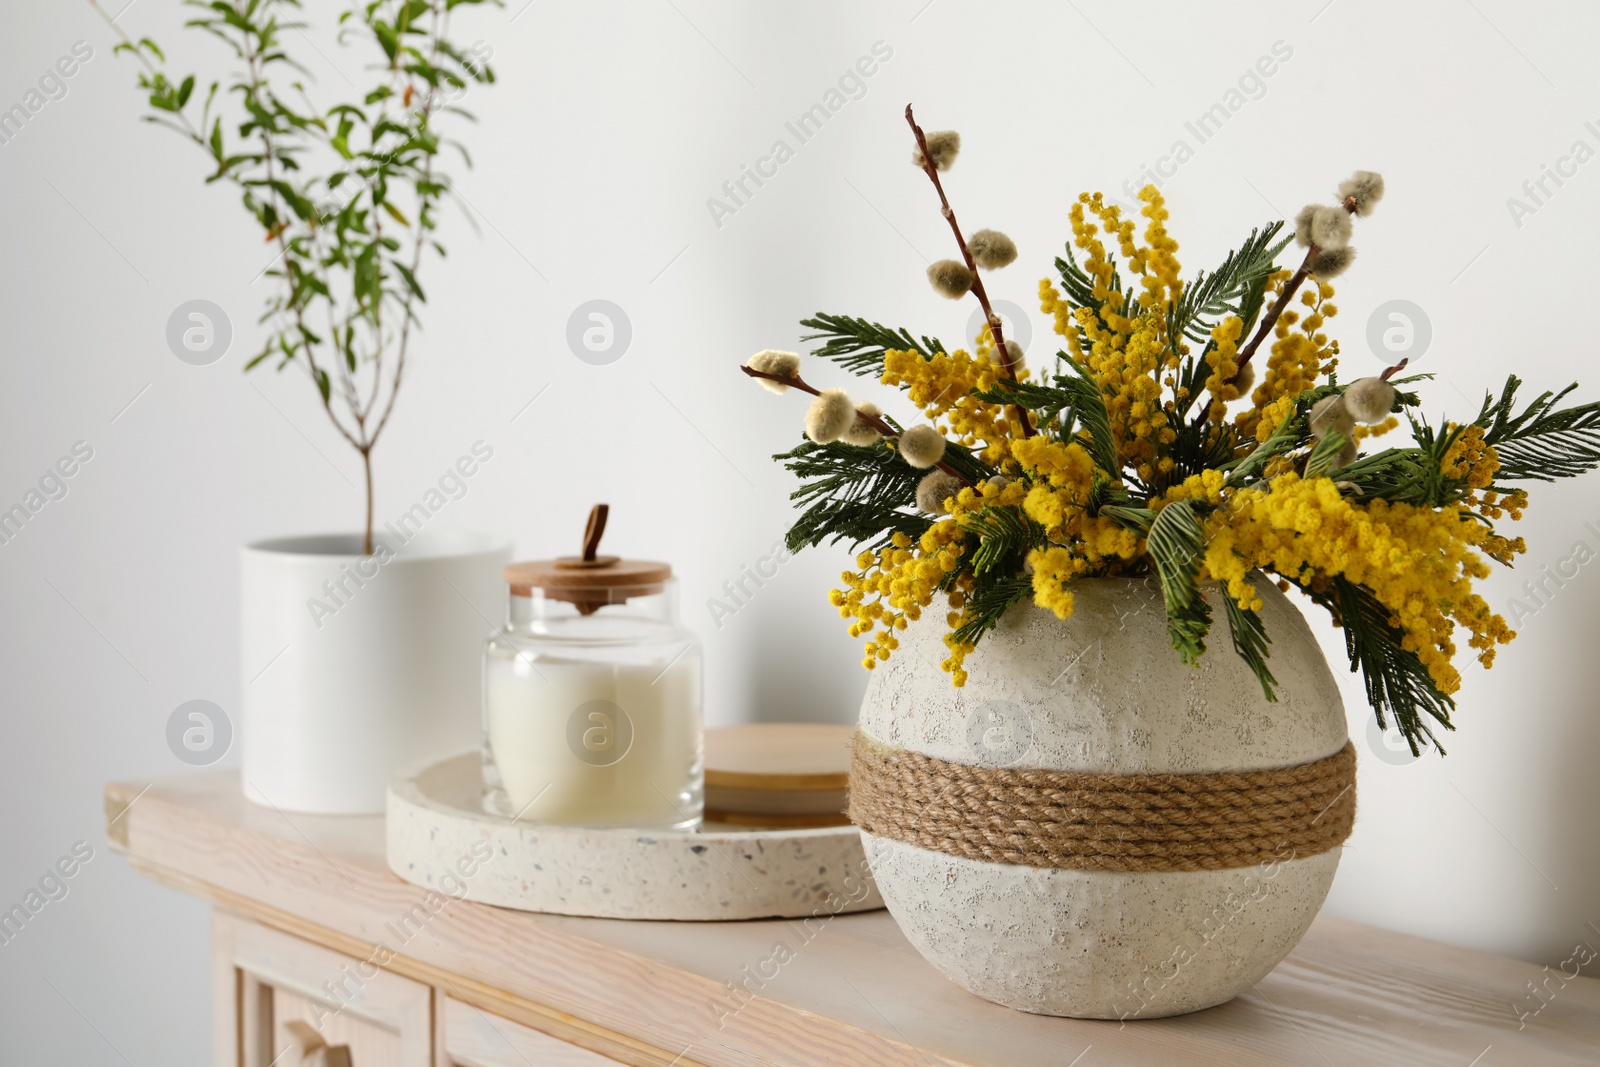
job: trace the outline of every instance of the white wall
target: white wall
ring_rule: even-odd
[[[718,630],[704,602],[786,528],[791,478],[766,458],[797,439],[800,404],[758,392],[734,368],[754,348],[798,346],[796,319],[819,309],[849,311],[955,340],[971,312],[930,295],[921,269],[951,249],[925,180],[912,168],[901,110],[910,99],[929,128],[958,127],[966,148],[948,186],[965,223],[1005,228],[1024,249],[994,292],[1031,310],[1036,282],[1065,238],[1068,198],[1084,187],[1111,190],[1163,153],[1278,40],[1294,54],[1166,186],[1186,266],[1208,265],[1254,225],[1324,196],[1354,166],[1383,170],[1391,192],[1356,238],[1363,257],[1339,289],[1346,366],[1360,372],[1380,366],[1363,341],[1370,311],[1392,297],[1416,301],[1433,321],[1431,408],[1463,412],[1512,369],[1543,385],[1589,377],[1588,396],[1600,395],[1590,322],[1600,163],[1589,163],[1518,226],[1505,201],[1578,140],[1600,149],[1600,73],[1589,55],[1600,18],[1592,4],[1324,2],[1230,4],[1226,20],[1192,5],[902,3],[508,2],[507,9],[462,17],[463,35],[490,43],[501,85],[470,100],[483,125],[467,134],[479,166],[459,186],[483,216],[479,234],[452,215],[446,270],[430,269],[427,325],[397,418],[379,453],[379,515],[399,512],[478,438],[497,455],[441,523],[508,532],[525,557],[572,550],[591,502],[612,503],[611,549],[673,559],[710,654],[710,719],[851,718],[864,683],[855,649],[822,597],[846,556],[826,549],[799,557]],[[302,377],[240,370],[265,287],[251,280],[270,258],[227,190],[201,186],[202,161],[163,131],[139,124],[133,70],[86,4],[6,4],[0,41],[0,106],[8,106],[80,39],[95,55],[1,153],[0,503],[10,504],[79,439],[95,456],[12,543],[0,547],[0,689],[6,732],[0,747],[0,904],[10,905],[80,838],[96,855],[14,943],[0,947],[0,1060],[198,1064],[207,1039],[205,908],[130,873],[102,844],[101,783],[184,774],[163,740],[167,715],[185,699],[236,705],[235,545],[264,535],[354,526],[359,466],[326,425]],[[1532,619],[1492,673],[1470,670],[1449,758],[1390,766],[1368,751],[1358,681],[1346,685],[1352,731],[1362,745],[1361,816],[1328,908],[1367,921],[1544,962],[1560,960],[1578,939],[1600,944],[1598,742],[1600,567],[1587,567]],[[893,57],[737,214],[714,223],[705,201],[756,157],[879,40]],[[1535,490],[1526,568],[1557,563],[1580,537],[1600,548],[1600,481]],[[237,332],[231,353],[209,368],[180,364],[162,338],[172,309],[201,296],[226,308]],[[635,331],[627,356],[607,368],[580,363],[563,340],[569,313],[593,297],[622,305]],[[199,64],[217,52],[178,35],[172,0],[143,0],[120,17]],[[346,92],[341,73],[312,56],[319,93]],[[1501,607],[1517,583],[1496,578],[1492,598]]]

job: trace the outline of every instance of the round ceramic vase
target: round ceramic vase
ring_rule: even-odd
[[[1312,762],[1337,754],[1347,743],[1346,721],[1335,679],[1300,613],[1270,583],[1259,583],[1279,700],[1269,703],[1253,673],[1231,648],[1219,587],[1205,590],[1216,619],[1199,666],[1185,666],[1169,642],[1160,592],[1153,584],[1118,578],[1075,581],[1076,611],[1064,621],[1028,603],[1016,606],[965,661],[970,679],[959,689],[934,665],[946,657],[944,611],[928,610],[902,634],[901,648],[873,673],[862,707],[859,729],[874,741],[956,763],[1097,774],[1204,774],[1269,770]],[[885,902],[912,944],[941,972],[976,995],[1019,1010],[1058,1016],[1129,1019],[1171,1016],[1223,1003],[1262,979],[1300,940],[1326,897],[1339,861],[1339,849],[1222,870],[1134,872],[1042,868],[965,858],[862,832],[872,870]]]

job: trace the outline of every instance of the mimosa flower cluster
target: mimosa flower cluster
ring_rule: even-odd
[[[1260,592],[1267,580],[1303,595],[1345,629],[1352,668],[1362,670],[1380,724],[1392,717],[1417,750],[1447,728],[1462,679],[1454,659],[1462,641],[1486,668],[1514,633],[1474,589],[1495,562],[1508,565],[1526,546],[1495,525],[1520,518],[1528,497],[1514,482],[1572,476],[1600,465],[1600,405],[1556,406],[1570,391],[1546,393],[1516,412],[1516,377],[1470,421],[1431,426],[1400,364],[1372,377],[1340,381],[1338,344],[1327,331],[1338,310],[1330,281],[1353,263],[1353,219],[1366,220],[1384,193],[1382,176],[1359,170],[1337,187],[1337,198],[1257,230],[1216,269],[1184,279],[1165,201],[1153,186],[1141,191],[1138,222],[1099,194],[1080,195],[1067,212],[1072,238],[1038,295],[1062,342],[1052,365],[1024,369],[1021,348],[1003,337],[979,272],[1012,263],[1017,246],[997,230],[963,235],[940,180],[961,145],[955,134],[924,135],[908,111],[918,165],[932,182],[962,255],[928,271],[933,289],[945,296],[975,295],[989,324],[970,352],[847,315],[807,318],[816,355],[900,390],[920,417],[909,428],[838,389],[815,390],[799,376],[800,356],[765,351],[748,360],[745,371],[777,391],[796,387],[813,395],[804,444],[779,458],[802,479],[790,548],[846,539],[862,547],[829,599],[863,644],[867,669],[893,656],[902,631],[925,611],[940,610],[948,629],[944,667],[958,687],[985,634],[1026,601],[1063,619],[1074,611],[1073,583],[1089,576],[1147,577],[1161,586],[1173,647],[1189,663],[1205,653],[1215,610],[1225,614],[1234,650],[1251,665],[1268,700],[1277,699]],[[1409,445],[1377,447],[1404,419],[1412,431]],[[1292,240],[1305,250],[1293,266],[1276,264]]]

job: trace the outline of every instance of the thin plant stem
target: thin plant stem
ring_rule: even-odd
[[[1309,275],[1311,263],[1322,249],[1311,243],[1301,264],[1286,282],[1268,313],[1261,321],[1255,334],[1239,354],[1236,364],[1236,374],[1246,366],[1287,309],[1294,295]],[[1211,396],[1195,421],[1194,426],[1202,425],[1210,418],[1217,403],[1216,396]],[[1356,209],[1354,197],[1344,199],[1340,206],[1353,215]]]
[[[1313,245],[1308,248],[1306,256],[1301,265],[1285,283],[1278,297],[1260,323],[1255,334],[1240,353],[1236,363],[1236,375],[1243,370],[1287,308],[1295,293],[1309,274],[1310,262],[1320,249]],[[1212,395],[1193,421],[1195,427],[1204,426],[1218,408],[1218,399]]]
[[[374,506],[373,481],[370,461],[371,449],[370,445],[360,451],[365,478],[365,530],[363,544],[363,554],[368,556],[372,555],[374,548],[373,538]]]
[[[1289,305],[1294,295],[1309,275],[1310,262],[1321,249],[1313,245],[1308,248],[1306,256],[1302,263],[1285,283],[1273,305],[1260,324],[1255,334],[1239,355],[1235,365],[1240,369],[1247,365]]]
[[[1015,381],[1016,375],[1003,335],[1003,327],[999,316],[994,312],[979,271],[945,192],[928,148],[924,132],[914,119],[912,105],[908,104],[905,110],[905,117],[913,132],[922,161],[922,168],[932,182],[940,200],[942,213],[950,226],[972,278],[972,291],[979,301],[993,339],[995,351],[1007,377]],[[1023,437],[1032,437],[1034,432],[1026,410],[1019,406],[1013,409],[1021,428]]]

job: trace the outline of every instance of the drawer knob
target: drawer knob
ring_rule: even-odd
[[[328,1046],[318,1032],[306,1022],[295,1020],[286,1024],[286,1028],[300,1056],[301,1067],[353,1067],[349,1045]]]

